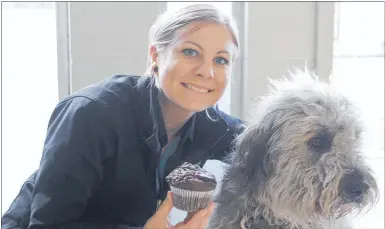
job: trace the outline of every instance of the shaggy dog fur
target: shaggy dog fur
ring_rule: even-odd
[[[262,229],[349,228],[348,222],[341,220],[348,214],[370,208],[378,199],[378,189],[370,168],[365,163],[361,144],[363,130],[357,110],[349,100],[332,89],[330,85],[323,83],[313,74],[299,72],[279,82],[271,81],[271,90],[258,104],[256,118],[237,139],[235,150],[227,159],[229,166],[225,170],[221,188],[214,200],[217,204],[208,225],[208,229],[243,229],[247,228]]]

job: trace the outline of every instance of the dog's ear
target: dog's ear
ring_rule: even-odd
[[[236,140],[236,149],[231,160],[231,164],[243,174],[246,184],[254,187],[258,187],[260,182],[265,182],[274,170],[273,161],[273,155],[268,153],[269,151],[271,139],[280,126],[279,119],[281,115],[280,110],[266,114],[258,123],[248,126],[245,130]]]

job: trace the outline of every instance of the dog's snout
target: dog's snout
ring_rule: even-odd
[[[369,185],[365,183],[364,182],[362,177],[363,176],[358,173],[355,173],[351,174],[345,175],[341,181],[340,186],[340,191],[344,199],[349,202],[359,202],[362,198],[362,197],[368,189]]]

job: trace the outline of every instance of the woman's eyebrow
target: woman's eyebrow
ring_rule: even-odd
[[[194,42],[190,41],[185,41],[182,43],[189,43],[199,47],[201,49],[203,49],[200,45]]]
[[[220,50],[222,51],[217,52],[217,54],[225,53],[226,54],[231,54],[229,52],[225,50]]]
[[[198,44],[194,42],[190,41],[185,41],[182,43],[189,43],[199,47],[199,48],[203,50],[202,46],[201,46]],[[227,54],[231,54],[229,52],[225,50],[220,50],[222,51],[218,51],[217,54],[226,53]]]

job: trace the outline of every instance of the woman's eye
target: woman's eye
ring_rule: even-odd
[[[198,52],[192,49],[185,49],[182,51],[184,55],[189,56],[197,56],[198,54]]]
[[[221,65],[226,65],[230,62],[226,59],[221,57],[217,57],[219,58],[215,58],[214,62]]]

